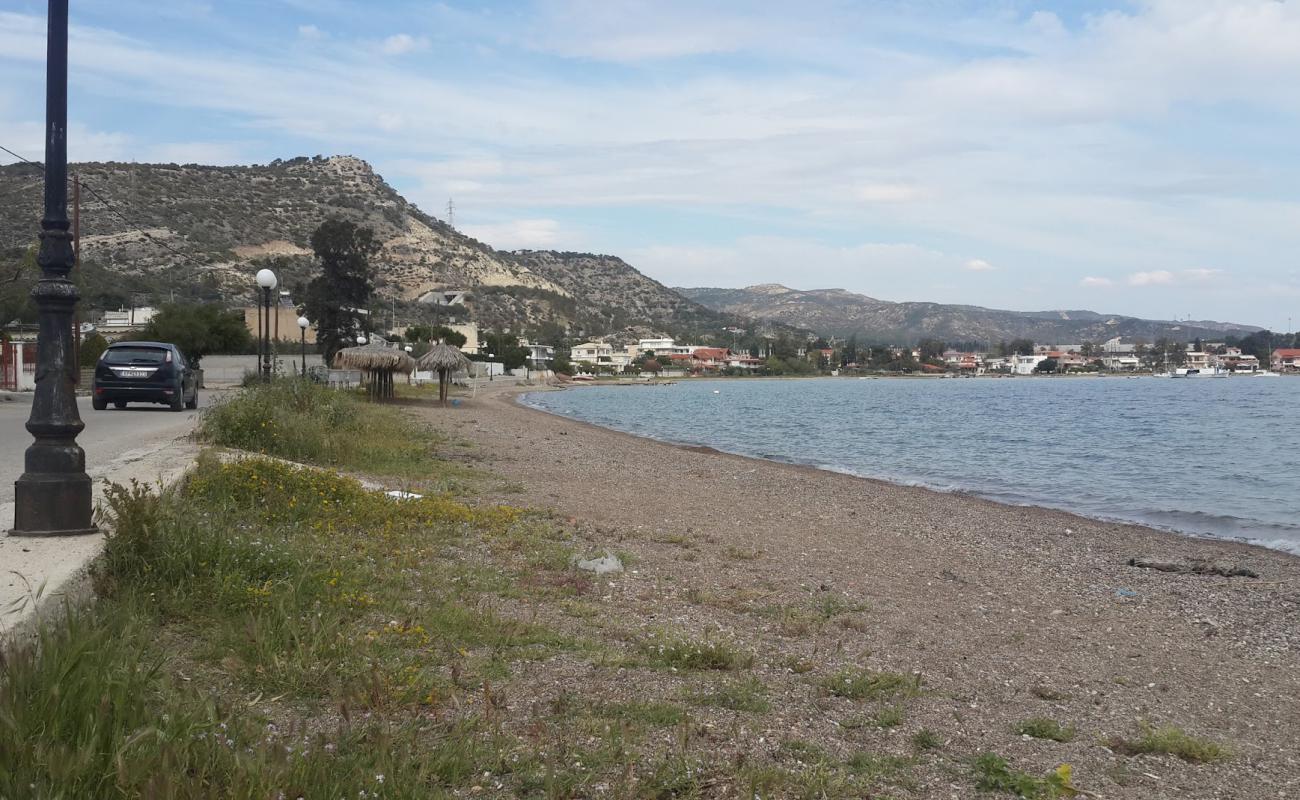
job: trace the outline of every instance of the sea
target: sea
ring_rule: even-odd
[[[532,407],[645,437],[949,492],[966,493],[1006,504],[1052,507],[1099,519],[1137,523],[1196,536],[1241,540],[1300,555],[1300,378],[1235,376],[1220,380],[1108,376],[1091,378],[948,378],[692,379],[664,385],[594,385],[525,395],[521,400]]]

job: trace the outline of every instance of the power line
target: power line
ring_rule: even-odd
[[[44,168],[42,164],[37,163],[30,160],[1,145],[0,144],[0,149],[12,156],[30,165],[35,166],[43,172]]]
[[[108,209],[131,228],[144,237],[165,250],[199,267],[206,267],[207,265],[178,250],[144,230],[142,226],[134,222],[113,205],[88,183],[78,177],[77,181],[81,187],[88,191]],[[28,164],[35,166],[43,172],[44,168],[42,165],[25,158],[0,144],[0,149],[14,157]]]

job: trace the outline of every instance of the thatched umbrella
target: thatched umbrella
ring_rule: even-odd
[[[447,403],[450,375],[459,370],[468,368],[470,362],[459,349],[449,344],[441,343],[435,345],[417,361],[419,369],[433,370],[437,371],[439,378],[439,398],[444,407]]]
[[[376,400],[391,399],[394,395],[393,373],[397,372],[410,373],[416,366],[415,360],[402,350],[386,346],[381,342],[372,342],[364,345],[342,349],[335,356],[333,365],[335,368],[360,370],[368,375],[368,390],[371,398]]]

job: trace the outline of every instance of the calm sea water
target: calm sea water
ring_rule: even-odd
[[[1300,401],[1300,379],[1242,377],[1184,380],[1149,378],[1044,379],[939,379],[693,380],[665,386],[597,386],[526,395],[524,402],[538,408],[639,435],[947,491],[962,491],[1001,502],[1058,508],[1098,518],[1136,522],[1196,535],[1240,539],[1300,554],[1300,427],[1295,421]]]

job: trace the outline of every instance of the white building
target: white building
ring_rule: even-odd
[[[1043,354],[1025,355],[1021,355],[1017,354],[1010,357],[1008,362],[1013,375],[1032,375],[1037,365],[1049,357]]]
[[[696,347],[689,345],[678,345],[673,338],[659,338],[657,339],[642,339],[638,341],[637,347],[638,353],[650,351],[657,355],[690,355]]]
[[[116,311],[105,311],[103,317],[98,326],[106,332],[113,331],[121,331],[141,327],[149,323],[158,311],[153,307],[134,307],[129,309],[120,309]]]

